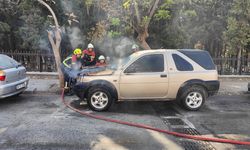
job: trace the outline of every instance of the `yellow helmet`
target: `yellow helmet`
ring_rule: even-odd
[[[81,55],[82,54],[82,50],[78,48],[74,50],[74,55]]]

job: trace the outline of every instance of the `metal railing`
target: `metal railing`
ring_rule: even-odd
[[[221,75],[250,75],[250,58],[247,58],[243,57],[239,59],[235,58],[231,58],[225,57],[227,58],[213,58],[215,64],[216,64],[218,72]],[[239,61],[239,69],[237,66]]]
[[[9,51],[1,50],[0,49],[0,54],[5,54],[13,58],[22,64],[26,67],[27,71],[50,72],[55,72],[56,68],[54,56],[52,52],[44,51],[23,51],[25,50],[20,51],[20,50],[13,51],[7,50]],[[219,74],[224,75],[250,75],[250,58],[248,58],[242,57],[241,59],[233,58],[213,58],[215,65],[216,63],[217,69]],[[239,68],[237,72],[237,64],[239,60],[240,64],[240,70]],[[62,54],[62,58],[64,59],[69,54]]]
[[[5,54],[19,62],[26,67],[27,71],[31,71],[46,72],[55,72],[56,70],[56,66],[54,57],[53,52],[41,51],[33,51],[17,50],[10,51],[0,50],[0,54]]]

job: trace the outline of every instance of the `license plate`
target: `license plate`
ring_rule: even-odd
[[[17,91],[18,90],[23,88],[26,87],[26,82],[23,83],[16,86]]]

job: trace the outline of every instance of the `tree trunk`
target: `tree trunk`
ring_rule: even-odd
[[[241,74],[241,60],[242,50],[241,47],[238,51],[237,58],[237,74]]]
[[[57,69],[59,76],[59,80],[60,88],[63,88],[64,86],[64,78],[61,68],[61,62],[60,49],[61,39],[61,35],[58,22],[57,18],[54,12],[50,6],[42,0],[38,0],[39,3],[43,5],[49,10],[53,17],[56,28],[55,26],[55,41],[53,38],[53,33],[52,31],[48,31],[48,37],[52,47],[55,58]]]
[[[52,47],[56,63],[57,70],[59,75],[59,83],[61,88],[65,87],[64,86],[64,78],[61,68],[61,61],[60,50],[61,36],[60,31],[58,28],[55,32],[55,36],[56,40],[55,42],[53,38],[53,33],[52,31],[48,31],[48,37]]]
[[[142,31],[138,33],[137,39],[140,44],[140,45],[143,49],[147,50],[151,49],[147,42],[146,43],[146,39],[147,39],[149,35],[147,29],[146,29],[142,30]]]

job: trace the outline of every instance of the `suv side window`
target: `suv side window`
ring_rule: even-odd
[[[172,54],[173,59],[175,63],[177,70],[182,71],[193,71],[193,67],[190,63],[180,56],[176,54]]]
[[[151,54],[153,55],[149,55],[143,56],[131,64],[124,72],[125,73],[135,73],[152,72],[163,72],[164,70],[164,58],[163,54]]]

